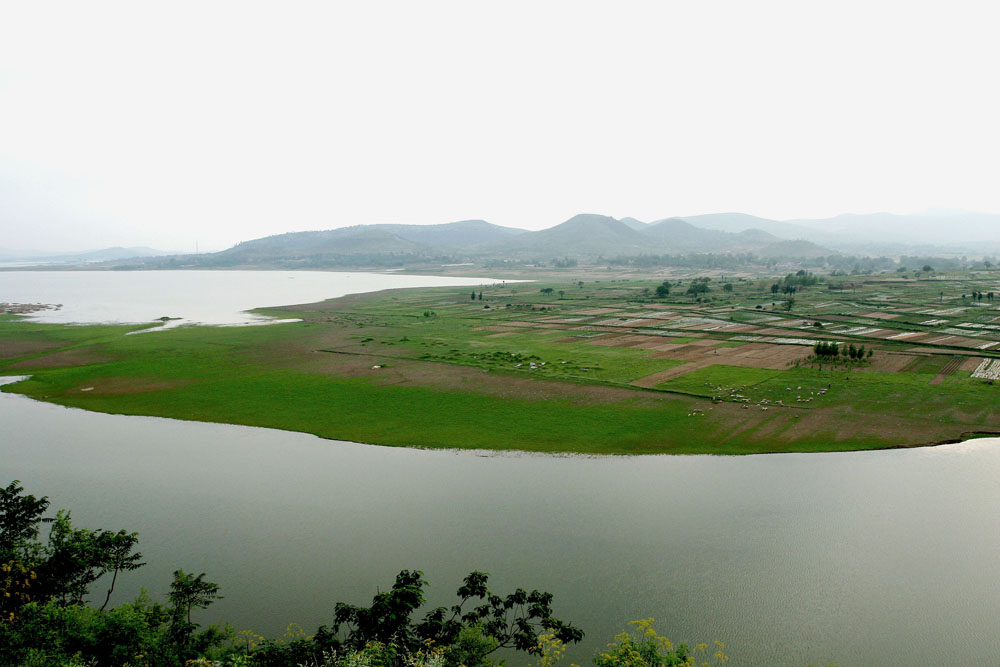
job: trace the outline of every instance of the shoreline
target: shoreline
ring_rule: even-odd
[[[0,393],[63,408],[117,417],[148,419],[164,419],[172,421],[201,424],[281,431],[359,447],[373,447],[457,454],[489,458],[518,458],[523,457],[612,459],[673,456],[678,457],[740,457],[827,454],[844,454],[942,447],[981,439],[1000,438],[1000,431],[965,431],[958,437],[934,441],[899,444],[873,448],[814,451],[767,451],[738,454],[726,453],[604,453],[569,451],[539,451],[515,448],[505,449],[475,449],[456,447],[432,447],[413,445],[399,445],[349,440],[302,431],[232,422],[189,419],[174,417],[108,412],[58,402],[5,389],[22,381],[31,379],[31,375],[15,376],[0,375]]]
[[[787,316],[750,310],[747,317],[768,320],[760,325],[719,314],[718,304],[700,305],[680,296],[663,303],[640,297],[644,283],[506,283],[445,287],[397,287],[348,294],[324,301],[249,309],[248,314],[299,320],[280,327],[189,326],[157,329],[159,336],[122,336],[133,326],[41,324],[19,316],[0,320],[0,373],[34,376],[21,387],[6,390],[55,404],[112,414],[139,415],[307,432],[322,438],[397,447],[596,455],[809,453],[926,447],[1000,435],[1000,413],[994,413],[995,389],[957,370],[961,363],[991,356],[987,350],[950,349],[928,356],[910,342],[879,339],[875,364],[817,367],[803,338],[830,335],[799,326]],[[739,283],[731,299],[757,298],[752,283]],[[921,373],[886,372],[903,361]],[[766,344],[768,334],[793,344]],[[830,299],[825,290],[812,300]],[[762,353],[779,361],[758,360]]]

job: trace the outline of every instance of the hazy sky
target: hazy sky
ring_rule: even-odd
[[[86,249],[116,245],[142,245],[187,251],[213,249],[272,233],[380,222],[433,223],[472,218],[527,228],[546,228],[582,211],[645,219],[736,210],[779,219],[877,211],[909,212],[943,206],[1000,213],[1000,102],[996,69],[1000,56],[995,2],[581,2],[236,2],[0,2],[0,248]]]

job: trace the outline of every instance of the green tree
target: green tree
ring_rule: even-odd
[[[666,298],[670,293],[670,287],[669,282],[665,281],[656,287],[656,296],[659,298]]]
[[[221,598],[218,585],[204,580],[205,574],[193,575],[176,569],[168,596],[171,606],[169,634],[179,656],[185,660],[196,657],[205,646],[211,645],[219,639],[217,630],[212,628],[196,636],[195,631],[199,626],[191,621],[191,612],[193,608],[206,608],[216,600]]]
[[[316,635],[317,643],[328,648],[345,648],[359,650],[373,642],[396,645],[399,649],[413,653],[428,642],[446,646],[457,643],[464,629],[479,627],[483,636],[491,638],[490,653],[501,648],[511,648],[531,654],[539,653],[539,634],[548,631],[563,642],[579,642],[584,632],[552,616],[552,594],[534,590],[530,592],[520,588],[504,597],[493,594],[488,587],[488,574],[476,571],[467,575],[457,593],[460,602],[449,608],[439,607],[429,611],[421,621],[415,622],[411,617],[424,601],[423,589],[426,583],[422,572],[405,570],[398,574],[390,591],[376,594],[368,607],[337,603],[332,629],[320,628]],[[342,628],[347,630],[346,638],[337,638]]]
[[[91,584],[104,573],[105,555],[100,550],[104,541],[100,532],[72,526],[70,512],[60,510],[53,521],[46,550],[46,558],[36,566],[40,581],[40,588],[46,599],[57,599],[62,605],[83,603]]]
[[[183,615],[189,625],[191,621],[191,609],[196,608],[208,608],[215,600],[223,598],[219,593],[219,585],[204,580],[205,572],[198,575],[186,573],[182,570],[176,570],[173,575],[173,579],[168,597],[175,610]]]
[[[114,534],[105,533],[103,539],[104,543],[101,550],[105,558],[104,567],[106,571],[112,572],[112,579],[103,604],[99,610],[103,611],[107,606],[113,593],[119,572],[124,571],[132,571],[144,565],[141,553],[134,551],[138,543],[138,533],[131,533],[121,530]]]
[[[711,291],[708,285],[710,278],[704,277],[700,277],[694,279],[686,291],[687,296],[700,297],[701,295]]]
[[[35,496],[23,494],[23,488],[18,480],[14,480],[6,488],[0,488],[0,563],[17,558],[31,558],[37,555],[38,548],[35,542],[39,529],[39,524],[51,520],[41,518],[49,506],[48,497],[35,498]]]
[[[597,667],[693,667],[697,656],[697,664],[707,665],[709,644],[698,644],[692,649],[685,644],[675,645],[667,638],[657,633],[652,627],[654,619],[650,618],[640,621],[634,621],[630,624],[636,627],[635,632],[624,632],[619,634],[606,650],[592,660]],[[724,652],[725,644],[715,641],[712,657],[714,664],[721,665],[728,662],[728,656]]]

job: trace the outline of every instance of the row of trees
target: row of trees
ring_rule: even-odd
[[[816,356],[822,359],[835,359],[838,357],[842,357],[853,360],[862,360],[871,358],[873,355],[873,350],[862,345],[857,347],[851,342],[847,347],[833,342],[820,341],[815,344],[813,349]]]

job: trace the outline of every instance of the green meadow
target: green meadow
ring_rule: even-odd
[[[835,290],[829,277],[796,292],[791,308],[777,300],[762,308],[771,280],[715,279],[732,287],[689,296],[680,277],[668,298],[651,296],[657,282],[636,280],[492,286],[473,296],[464,288],[439,288],[392,291],[262,312],[303,322],[254,327],[177,327],[125,335],[148,327],[102,325],[76,326],[33,323],[14,316],[0,316],[0,375],[30,375],[31,379],[3,388],[42,400],[95,411],[270,427],[380,445],[597,453],[745,453],[863,449],[919,444],[1000,431],[999,388],[960,369],[994,357],[977,346],[989,328],[969,328],[979,338],[937,335],[913,306],[932,308],[973,278],[960,276],[930,285],[873,279]],[[811,340],[865,343],[876,350],[870,361],[823,363],[811,356]],[[987,308],[940,318],[938,329],[993,321],[994,313]],[[907,336],[924,333],[939,345],[893,339],[894,330],[877,327],[896,327]],[[876,307],[891,317],[875,320],[869,315]]]

